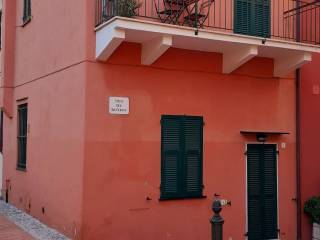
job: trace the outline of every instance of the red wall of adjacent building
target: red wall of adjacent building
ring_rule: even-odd
[[[301,183],[302,205],[309,198],[313,196],[320,196],[319,154],[318,150],[319,148],[319,141],[317,137],[320,133],[320,129],[319,125],[320,119],[320,70],[319,71],[320,63],[320,55],[313,55],[313,62],[303,67],[301,73],[302,77],[301,78]],[[309,220],[303,213],[302,226],[303,239],[307,240],[311,239],[311,225]]]
[[[83,164],[84,128],[84,113],[86,74],[85,68],[86,52],[86,10],[85,1],[73,0],[58,0],[52,1],[32,0],[32,21],[22,27],[23,1],[17,0],[4,0],[4,26],[2,63],[5,67],[1,80],[1,87],[3,100],[1,106],[5,112],[4,127],[4,165],[3,182],[10,179],[9,202],[29,213],[42,221],[72,237],[78,237],[81,225]],[[16,170],[17,158],[17,105],[26,97],[28,104],[28,120],[27,167],[26,172]]]

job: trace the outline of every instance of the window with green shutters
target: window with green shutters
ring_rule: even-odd
[[[247,190],[248,211],[248,240],[274,239],[278,239],[278,230],[277,195],[277,150],[275,144],[249,144],[247,150],[247,185],[248,191]]]
[[[28,109],[28,105],[29,104],[26,103],[18,105],[18,137],[17,135],[18,143],[18,154],[17,169],[21,170],[25,170],[26,169],[26,165],[27,145],[27,125]]]
[[[26,23],[30,21],[31,19],[31,0],[23,0],[23,23]]]
[[[202,169],[203,165],[203,118],[195,116],[183,116],[163,115],[161,121],[161,194],[160,199],[164,200],[166,199],[193,198],[202,197],[203,183],[202,177],[203,173]]]
[[[270,0],[234,0],[234,33],[249,35],[269,38],[271,35],[271,4]]]

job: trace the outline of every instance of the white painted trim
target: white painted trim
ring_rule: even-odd
[[[109,26],[111,27],[101,29],[101,31],[97,32],[96,35],[96,59],[102,61],[106,61],[118,47],[125,39],[125,30],[121,29],[118,28],[114,26]]]
[[[274,76],[278,77],[282,77],[286,75],[294,70],[299,68],[303,65],[309,62],[311,62],[312,58],[312,54],[309,52],[297,52],[289,55],[291,56],[287,56],[282,58],[275,59],[274,64]]]
[[[144,65],[150,65],[153,63],[169,49],[172,45],[172,40],[173,42],[172,36],[164,35],[159,37],[158,37],[151,40],[142,44],[141,63]]]
[[[246,224],[245,231],[247,234],[248,230],[248,182],[247,177],[248,173],[247,160],[247,155],[245,155],[245,167],[246,165],[245,182],[246,189],[245,192],[245,202],[246,220]],[[277,210],[277,228],[280,229],[280,225],[279,206],[279,155],[278,153],[276,157],[277,167]],[[275,143],[271,142],[269,143],[255,142],[246,142],[245,145],[245,152],[247,152],[248,146],[250,144],[257,144],[272,145],[276,145],[276,151],[279,151],[278,144],[279,143]],[[280,240],[280,238],[276,239],[269,239],[272,240]],[[244,239],[248,239],[247,235]]]
[[[197,30],[197,34],[195,34],[196,29],[188,27],[130,18],[119,17],[115,17],[96,28],[96,59],[102,61],[106,61],[123,41],[127,40],[142,43],[142,53],[141,60],[143,65],[150,65],[155,61],[170,47],[185,48],[185,49],[207,51],[200,47],[202,43],[219,45],[223,44],[224,47],[220,49],[208,47],[208,52],[213,51],[219,52],[223,54],[223,73],[230,73],[254,57],[257,56],[273,58],[275,63],[274,70],[275,77],[282,77],[294,70],[311,61],[312,53],[320,53],[320,46],[304,44],[291,41],[286,41],[272,38],[268,39],[251,36],[235,34],[231,32],[212,31],[204,29]],[[179,45],[183,36],[183,40],[190,44],[183,45]],[[139,33],[144,33],[144,38],[139,38]],[[132,39],[129,37],[135,34],[138,34]],[[196,45],[189,43],[194,43],[195,41]]]
[[[244,64],[253,58],[258,55],[258,47],[254,45],[245,45],[243,46],[239,46],[239,47],[236,52],[228,52],[223,54],[223,73],[227,74],[232,72],[242,65]]]
[[[198,35],[194,34],[196,29],[189,27],[176,25],[144,20],[131,18],[119,17],[115,17],[95,28],[95,31],[98,32],[112,24],[117,27],[125,29],[145,31],[170,35],[175,36],[183,36],[204,39],[222,41],[237,43],[249,44],[253,44],[259,46],[274,47],[295,50],[310,52],[316,52],[320,53],[320,46],[302,43],[291,41],[286,41],[279,39],[272,38],[264,39],[266,38],[245,35],[235,34],[231,32],[214,31],[205,29],[198,29]]]

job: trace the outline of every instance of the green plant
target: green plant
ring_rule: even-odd
[[[139,0],[117,0],[117,8],[118,14],[119,16],[128,17],[132,17],[137,15],[136,10],[141,7],[142,4],[137,1]]]
[[[307,200],[304,205],[304,212],[310,217],[311,221],[316,223],[320,224],[320,196],[315,197],[315,196]]]

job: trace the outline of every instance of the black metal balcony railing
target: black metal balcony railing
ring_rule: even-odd
[[[96,0],[96,15],[95,24],[98,26],[115,16],[119,16],[132,17],[140,19],[147,19],[164,23],[216,30],[269,38],[269,37],[292,41],[299,41],[320,46],[320,0],[306,0],[302,1],[298,0]]]

